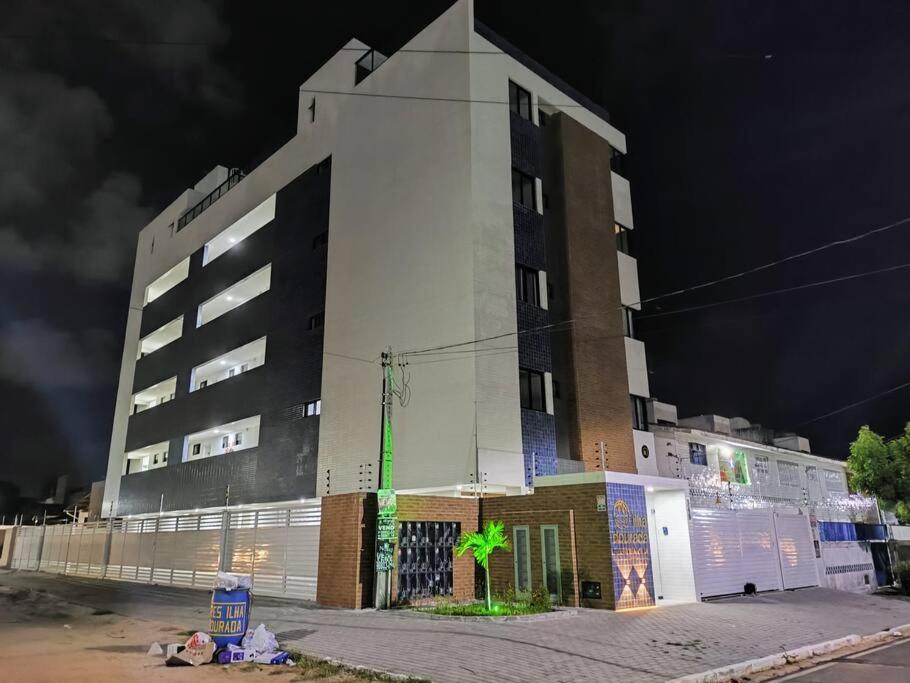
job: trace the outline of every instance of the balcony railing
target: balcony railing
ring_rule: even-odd
[[[178,218],[176,230],[179,231],[197,217],[242,180],[245,175],[240,169],[235,168],[230,170],[228,178],[224,181],[210,193],[199,202]]]

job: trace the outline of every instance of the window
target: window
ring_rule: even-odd
[[[167,463],[168,457],[168,451],[164,451],[163,454],[163,462],[166,463]]]
[[[531,96],[529,92],[520,86],[509,80],[509,97],[510,111],[525,120],[532,121],[531,104]]]
[[[149,387],[133,394],[131,403],[132,409],[131,415],[148,410],[161,405],[173,399],[176,387],[176,376]]]
[[[844,491],[844,485],[842,476],[839,472],[831,470],[823,470],[826,487],[829,491]]]
[[[539,411],[545,411],[544,376],[542,372],[525,369],[519,369],[520,397],[520,404],[522,408]]]
[[[321,414],[321,398],[313,401],[307,402],[304,406],[303,415],[306,417],[317,416]]]
[[[614,148],[611,148],[611,171],[624,176],[626,174],[625,167],[625,155]]]
[[[176,340],[182,336],[183,320],[183,316],[181,315],[142,338],[139,343],[137,358],[138,360],[154,352]]]
[[[630,241],[630,237],[631,231],[615,222],[614,225],[614,230],[616,238],[616,245],[617,251],[631,256]]]
[[[539,125],[542,127],[546,127],[549,122],[550,115],[542,109],[538,109],[538,115]]]
[[[757,482],[766,483],[770,480],[769,459],[767,456],[762,456],[754,456],[753,461],[753,471]]]
[[[628,307],[623,307],[622,311],[624,336],[634,339],[635,338],[634,323],[634,310]]]
[[[560,383],[556,380],[552,380],[553,394],[553,399],[561,399]]]
[[[223,455],[257,447],[260,439],[260,416],[257,415],[184,436],[183,444],[184,461],[195,460]]]
[[[313,250],[318,249],[319,247],[327,245],[328,241],[328,232],[324,231],[313,238]]]
[[[324,311],[314,315],[310,317],[309,324],[309,329],[314,330],[323,327],[325,319],[325,313]]]
[[[546,193],[542,193],[542,199],[543,207],[545,210],[549,208],[549,197]]]
[[[690,463],[696,465],[707,466],[707,449],[706,445],[700,443],[688,442]]]
[[[645,403],[645,399],[641,397],[632,395],[631,398],[631,402],[633,429],[643,431],[647,431],[647,416]]]
[[[263,202],[218,234],[204,246],[203,266],[207,265],[220,256],[233,248],[271,222],[275,218],[276,204],[276,195],[273,194]]]
[[[196,328],[200,327],[239,307],[270,289],[272,265],[268,264],[224,290],[216,296],[201,304],[198,308]]]
[[[316,119],[316,98],[314,97],[308,109],[310,113],[310,119],[311,123],[314,123]]]
[[[818,475],[816,466],[805,466],[806,477],[808,482],[818,482]]]
[[[256,368],[264,364],[265,358],[267,338],[263,337],[255,341],[241,346],[193,368],[190,375],[190,392],[196,391]]]
[[[187,278],[189,273],[189,256],[146,287],[144,305],[150,303],[162,295]]]
[[[521,265],[516,265],[516,290],[518,300],[536,306],[540,306],[539,285],[539,275],[538,271]]]
[[[535,183],[533,177],[513,168],[512,177],[513,203],[523,206],[533,210],[537,208],[536,202]]]
[[[531,564],[529,548],[529,528],[526,526],[517,526],[513,528],[513,556],[515,580],[515,588],[516,592],[523,593],[531,592]]]
[[[799,487],[801,485],[798,465],[794,463],[786,461],[778,461],[777,464],[780,483],[783,486]]]
[[[561,598],[561,573],[559,553],[558,530],[558,525],[540,525],[543,582],[553,601],[559,602]]]

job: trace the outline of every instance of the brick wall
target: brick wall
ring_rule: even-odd
[[[438,497],[432,496],[404,495],[397,498],[398,514],[398,522],[418,521],[461,522],[461,533],[478,530],[479,500],[472,498]],[[460,557],[454,556],[453,569],[453,597],[457,600],[472,600],[475,595],[475,561],[469,552]],[[393,597],[397,597],[397,560],[393,575]]]
[[[512,542],[514,526],[528,526],[531,563],[531,589],[543,587],[543,576],[540,525],[557,525],[561,573],[562,602],[567,605],[613,609],[614,605],[608,513],[596,511],[597,496],[607,494],[603,483],[553,487],[537,487],[533,495],[482,499],[482,523],[495,519],[504,522],[507,536]],[[496,551],[490,561],[492,592],[501,594],[515,584],[514,557],[513,552]],[[601,582],[602,600],[583,600],[580,596],[581,581]]]
[[[376,495],[367,493],[353,493],[323,497],[317,592],[317,602],[324,606],[357,609],[373,606],[373,571],[376,509]]]
[[[549,170],[544,182],[550,194],[550,210],[547,217],[549,266],[553,275],[554,295],[551,305],[551,318],[576,320],[565,334],[553,335],[554,373],[558,373],[566,390],[557,412],[564,406],[568,414],[564,422],[570,457],[584,461],[587,470],[601,469],[596,443],[605,442],[608,460],[607,469],[636,473],[630,401],[623,330],[618,263],[614,233],[609,143],[568,117],[557,115],[546,129],[545,140]]]

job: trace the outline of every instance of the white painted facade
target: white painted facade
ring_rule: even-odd
[[[471,0],[460,0],[361,82],[355,83],[355,62],[370,49],[358,40],[352,40],[300,86],[297,134],[184,228],[175,228],[181,215],[229,176],[226,167],[216,167],[148,224],[139,235],[105,489],[104,515],[114,514],[119,491],[143,305],[184,278],[188,255],[206,246],[205,264],[275,216],[275,192],[330,155],[332,163],[317,495],[360,490],[360,466],[378,461],[380,369],[372,360],[389,347],[397,353],[496,337],[475,347],[491,351],[417,359],[409,364],[411,402],[394,408],[395,488],[458,492],[482,480],[485,490],[516,494],[525,490],[516,351],[500,340],[517,332],[508,85],[510,79],[533,93],[533,120],[537,123],[539,106],[572,118],[626,153],[624,134],[476,33]],[[643,344],[630,339],[626,351],[630,382],[638,396],[649,396]],[[637,308],[638,278],[636,260],[619,253],[622,300]],[[613,180],[617,214],[632,228],[630,188],[618,175]],[[547,406],[552,412],[552,378],[546,378]],[[199,325],[210,320],[209,311],[200,307]],[[541,273],[544,302],[547,274]]]

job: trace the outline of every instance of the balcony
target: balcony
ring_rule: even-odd
[[[142,358],[154,352],[181,337],[183,324],[183,317],[182,315],[142,338],[139,343],[137,359]]]
[[[233,350],[214,359],[196,367],[191,371],[190,391],[194,392],[249,371],[264,364],[266,349],[266,336],[255,341]]]
[[[271,263],[231,286],[199,306],[198,310],[196,328],[200,327],[240,306],[270,289],[271,273]]]
[[[181,215],[176,224],[176,231],[180,231],[189,223],[200,215],[244,178],[246,174],[235,168],[230,170],[228,178],[212,191],[199,202]]]
[[[174,399],[176,390],[176,376],[135,393],[132,398],[130,415],[146,411]]]
[[[196,433],[188,435],[184,438],[184,447],[183,462],[208,458],[257,447],[259,443],[260,417],[257,415]]]
[[[165,441],[132,451],[125,454],[125,469],[124,474],[127,475],[159,468],[166,466],[168,461],[168,451],[169,443]]]

